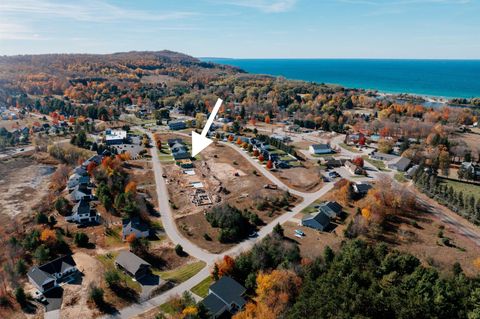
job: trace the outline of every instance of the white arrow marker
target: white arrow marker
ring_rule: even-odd
[[[216,115],[223,101],[224,100],[218,99],[205,125],[202,131],[201,135],[192,130],[192,157],[196,156],[199,153],[213,142],[212,140],[206,137],[206,135],[210,128]]]

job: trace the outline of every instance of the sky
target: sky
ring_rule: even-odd
[[[129,51],[151,51],[167,49],[199,57],[268,58],[365,58],[480,59],[480,0],[0,0],[0,55],[55,53],[107,53]]]

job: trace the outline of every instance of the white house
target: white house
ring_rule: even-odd
[[[323,154],[329,154],[333,152],[329,144],[314,144],[309,147],[309,152],[314,155]]]
[[[150,230],[148,226],[143,222],[137,218],[132,218],[134,219],[124,219],[122,222],[122,239],[125,240],[129,235],[134,234],[136,238],[145,238],[149,236],[150,234]]]
[[[95,210],[90,207],[90,202],[86,200],[82,199],[73,207],[71,215],[65,217],[65,221],[80,223],[91,223],[99,221],[99,216]]]

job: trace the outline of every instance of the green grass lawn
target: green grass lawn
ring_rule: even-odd
[[[289,165],[293,167],[302,167],[302,163],[299,161],[292,161],[287,163],[289,164]]]
[[[191,289],[192,292],[201,297],[205,298],[208,294],[208,290],[213,281],[214,280],[210,277],[212,276],[208,276],[198,284]]]
[[[169,301],[163,304],[158,307],[160,311],[167,314],[172,315],[175,313],[175,309],[171,301]]]
[[[401,183],[405,182],[408,180],[405,177],[404,173],[402,172],[398,172],[394,175],[394,179]]]
[[[96,257],[104,266],[106,271],[114,269],[116,269],[114,262],[118,254],[118,252],[111,252],[113,253],[108,253],[104,255],[100,255]],[[121,281],[125,282],[128,287],[135,290],[135,291],[140,292],[142,291],[140,284],[137,282],[132,280],[132,278],[123,272],[122,271],[118,271],[119,275],[120,275]],[[103,280],[103,278],[98,278],[98,280]]]
[[[202,261],[196,261],[198,262],[191,263],[175,269],[167,271],[154,271],[152,272],[158,275],[163,279],[171,281],[178,284],[184,282],[192,277],[205,267],[206,263]]]
[[[466,195],[467,196],[473,195],[477,200],[480,199],[480,185],[477,185],[464,183],[460,181],[453,181],[441,178],[439,178],[439,182],[447,184],[448,187],[452,186],[454,190],[454,191],[458,192],[462,191],[463,193],[464,199]]]
[[[110,247],[121,245],[123,242],[120,234],[121,230],[121,226],[114,226],[109,229],[105,238],[105,244]]]
[[[311,204],[305,208],[300,212],[303,214],[311,214],[317,212],[318,209],[314,207],[320,205],[325,200],[317,199]]]
[[[367,162],[371,164],[381,171],[388,172],[390,172],[390,170],[388,169],[383,161],[379,160],[372,159],[366,155],[362,156],[362,158]]]
[[[361,153],[360,151],[355,148],[344,143],[339,143],[339,146],[349,151],[356,153]]]

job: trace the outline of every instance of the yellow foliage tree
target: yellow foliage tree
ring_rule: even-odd
[[[194,316],[198,314],[198,309],[194,306],[187,306],[182,312],[182,318],[188,317],[190,316]]]
[[[50,229],[44,229],[41,234],[41,236],[40,238],[43,242],[52,241],[56,239],[56,236],[54,231]]]
[[[368,221],[368,219],[369,221],[372,215],[371,210],[367,207],[366,207],[361,210],[361,213],[364,219]]]
[[[473,261],[473,265],[479,270],[480,270],[480,257],[478,257]]]

